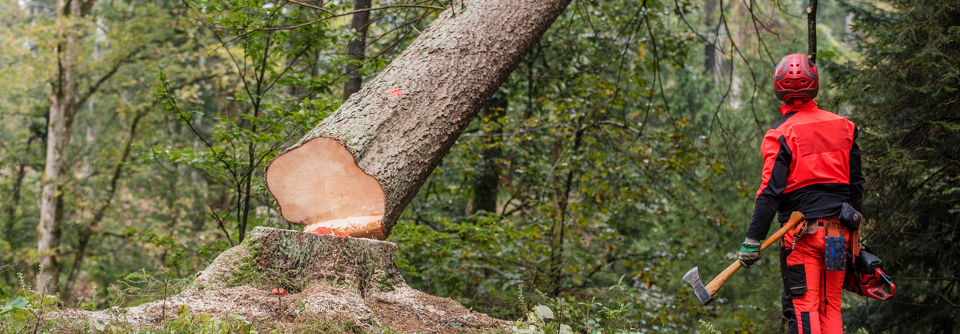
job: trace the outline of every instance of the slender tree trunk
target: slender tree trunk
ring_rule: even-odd
[[[131,123],[130,131],[119,161],[114,168],[108,189],[104,199],[100,205],[96,210],[91,220],[78,234],[78,243],[71,269],[61,294],[66,302],[72,302],[75,295],[71,293],[74,287],[85,257],[85,251],[98,225],[102,220],[107,210],[110,206],[117,190],[117,186],[122,170],[123,166],[130,154],[139,121],[146,115],[146,111],[138,111]]]
[[[487,136],[482,139],[484,147],[479,150],[481,159],[476,171],[473,189],[473,199],[470,213],[481,211],[486,211],[490,213],[496,213],[498,189],[501,169],[500,164],[497,160],[501,158],[501,150],[497,145],[498,140],[496,136]],[[498,120],[505,113],[508,103],[505,95],[499,92],[489,99],[479,115],[482,119],[494,122],[490,132],[494,134],[501,131]]]
[[[816,62],[817,46],[816,18],[817,10],[817,0],[810,0],[807,10],[808,32],[808,57],[812,60],[810,61]]]
[[[466,0],[453,3],[397,58],[335,112],[325,119],[297,144],[284,152],[268,166],[266,178],[269,189],[276,198],[284,218],[291,222],[313,226],[331,226],[348,231],[354,236],[386,238],[404,209],[468,124],[568,4],[570,0]]]
[[[246,236],[246,230],[248,223],[249,214],[251,207],[250,201],[252,194],[252,182],[255,157],[253,150],[253,143],[250,143],[249,156],[250,161],[246,177],[245,184],[243,185],[242,200],[242,216],[239,221],[238,232],[238,243],[242,243]]]
[[[77,79],[78,47],[80,36],[71,22],[80,19],[82,1],[57,0],[57,13],[56,34],[58,42],[55,52],[58,64],[58,74],[49,98],[51,103],[49,115],[45,164],[42,180],[42,188],[37,256],[43,269],[37,277],[37,287],[45,293],[53,293],[59,277],[59,248],[61,233],[62,202],[61,175],[64,169],[64,152],[70,141],[73,119],[76,113]]]
[[[82,93],[78,91],[77,80],[80,44],[83,33],[83,21],[92,10],[95,0],[57,0],[56,45],[55,53],[58,67],[57,75],[51,83],[50,103],[44,172],[41,181],[42,186],[37,253],[39,263],[43,268],[37,276],[37,287],[44,293],[54,293],[59,281],[60,257],[59,248],[62,229],[63,205],[63,192],[62,185],[66,167],[65,162],[65,151],[70,142],[74,118],[80,107],[98,90],[100,86],[115,74],[122,65],[133,60],[145,47],[138,47],[117,61],[109,71],[96,80]]]
[[[563,245],[565,234],[567,208],[570,194],[573,184],[574,170],[569,170],[562,186],[556,185],[553,199],[557,209],[556,217],[552,229],[552,239],[550,256],[551,260],[550,267],[550,277],[552,286],[551,295],[558,296],[560,292],[563,266]],[[582,115],[575,124],[576,129],[574,133],[574,142],[571,150],[571,154],[576,154],[580,148],[584,132],[583,125],[586,115]],[[561,144],[558,139],[554,147],[554,164],[555,168],[560,165]]]
[[[288,57],[288,61],[291,65],[291,71],[296,71],[300,73],[314,77],[318,75],[318,63],[319,50],[313,48],[298,55],[298,48],[297,43],[290,43],[287,51]],[[308,97],[308,87],[303,85],[292,85],[285,87],[285,92],[297,100],[301,100]],[[300,19],[315,20],[317,17],[315,12],[291,12],[290,16],[300,14],[294,18]],[[323,1],[315,1],[311,4],[319,7],[323,7]],[[307,36],[310,34],[304,34],[300,36]],[[311,1],[302,1],[309,3]]]
[[[16,167],[16,177],[9,204],[6,210],[7,212],[7,219],[4,230],[4,237],[10,242],[14,241],[13,232],[13,228],[17,218],[17,208],[19,207],[21,196],[22,182],[25,175],[25,165],[19,162]]]
[[[710,41],[704,42],[704,69],[707,76],[707,84],[705,85],[704,92],[707,93],[713,90],[717,63],[717,51],[715,47],[716,40],[714,32],[715,32],[714,27],[715,22],[713,15],[717,5],[716,0],[704,0],[704,16],[705,14],[704,24],[706,32],[704,35],[714,40]]]
[[[359,12],[353,13],[352,18],[351,26],[357,33],[359,38],[351,40],[348,44],[347,56],[351,59],[346,68],[346,75],[349,79],[344,85],[342,99],[345,101],[353,94],[360,90],[362,82],[362,78],[357,70],[360,68],[365,58],[366,39],[369,20],[370,11],[366,10],[370,8],[371,4],[371,0],[355,0],[354,5],[354,10]]]

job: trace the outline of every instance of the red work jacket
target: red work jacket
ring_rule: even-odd
[[[862,185],[864,181],[861,169],[860,149],[856,143],[858,132],[854,123],[836,114],[818,108],[815,101],[779,106],[784,116],[771,127],[764,137],[761,147],[764,163],[761,185],[757,193],[753,218],[745,236],[758,240],[765,239],[774,216],[778,212],[779,222],[785,222],[793,211],[800,211],[807,218],[818,218],[831,216],[838,213],[843,202],[847,202],[860,212],[864,194]]]

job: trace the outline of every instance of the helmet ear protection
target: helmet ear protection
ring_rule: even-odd
[[[804,102],[812,100],[817,96],[819,88],[817,69],[814,63],[807,56],[800,54],[791,54],[782,58],[775,70],[774,86],[777,98],[782,101],[789,101],[796,98],[803,100]]]

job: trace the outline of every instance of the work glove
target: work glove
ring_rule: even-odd
[[[759,253],[760,245],[760,241],[747,237],[743,243],[740,251],[738,254],[739,259],[744,268],[748,268],[756,262],[761,258],[761,254]]]

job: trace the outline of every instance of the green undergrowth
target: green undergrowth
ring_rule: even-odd
[[[329,317],[307,312],[306,305],[301,303],[294,312],[278,323],[245,318],[236,313],[220,317],[191,311],[189,306],[183,305],[178,311],[158,316],[155,322],[147,326],[123,320],[125,308],[163,299],[180,293],[189,288],[226,288],[246,285],[261,289],[283,288],[291,293],[298,293],[316,284],[342,287],[359,294],[360,285],[350,279],[356,276],[338,270],[337,278],[313,278],[309,268],[297,265],[292,270],[258,262],[271,253],[283,253],[287,263],[307,263],[311,254],[330,254],[334,247],[342,247],[339,251],[356,255],[347,265],[358,269],[357,275],[382,292],[391,291],[395,288],[388,274],[378,271],[374,262],[377,258],[372,250],[348,239],[336,246],[324,242],[301,245],[285,244],[266,249],[260,236],[253,234],[243,242],[243,251],[230,254],[227,260],[235,269],[208,282],[218,286],[203,286],[192,278],[179,278],[164,267],[152,273],[143,270],[125,275],[109,288],[109,297],[98,302],[90,300],[68,301],[58,295],[45,295],[28,285],[21,274],[20,287],[0,294],[0,333],[247,333],[401,333],[387,326],[359,324],[349,317]],[[110,318],[116,313],[117,322],[105,323],[88,318],[70,319],[55,314],[68,309],[90,311],[105,309],[112,312]]]
[[[235,313],[221,318],[189,311],[189,306],[183,305],[175,312],[165,315],[155,323],[144,326],[125,321],[123,314],[124,309],[118,306],[108,308],[118,313],[118,321],[110,324],[91,319],[66,319],[53,313],[63,311],[64,301],[57,296],[43,296],[32,289],[23,289],[15,298],[0,301],[0,330],[3,334],[86,333],[108,334],[121,333],[154,334],[179,333],[353,333],[359,334],[400,333],[388,327],[371,327],[356,323],[351,319],[325,317],[306,312],[306,305],[300,304],[295,313],[295,318],[283,323],[259,321],[245,318]],[[148,296],[161,280],[138,273],[136,281],[128,283],[126,287],[114,287],[119,291],[126,291],[126,296]],[[142,289],[135,286],[145,282],[150,286]],[[141,298],[134,302],[150,301]]]
[[[235,315],[220,318],[202,314],[192,314],[184,307],[176,315],[171,315],[165,320],[147,328],[137,325],[121,321],[109,324],[88,320],[77,320],[57,319],[41,320],[29,312],[22,312],[0,320],[0,332],[13,334],[28,333],[101,333],[105,334],[122,333],[152,334],[171,333],[353,333],[361,334],[372,333],[395,333],[388,328],[368,328],[349,320],[320,317],[301,317],[292,323],[272,323],[252,321]]]
[[[124,313],[127,307],[163,299],[179,292],[191,285],[190,280],[167,279],[143,271],[126,275],[121,282],[109,289],[118,297],[111,299],[106,310],[115,322],[105,323],[91,317],[79,318],[69,318],[61,316],[57,313],[71,309],[79,311],[97,311],[96,302],[80,300],[75,306],[67,307],[60,295],[44,295],[27,285],[21,278],[21,286],[8,296],[0,299],[0,333],[6,334],[87,333],[107,334],[120,333],[154,334],[179,333],[336,333],[378,334],[409,333],[392,328],[388,325],[369,325],[357,322],[349,317],[330,317],[308,312],[306,303],[301,303],[281,321],[272,322],[242,317],[236,312],[223,316],[214,316],[193,311],[185,304],[175,311],[157,316],[155,321],[146,325],[126,320]],[[503,330],[462,329],[456,333],[511,333]],[[333,283],[325,280],[320,284]]]

